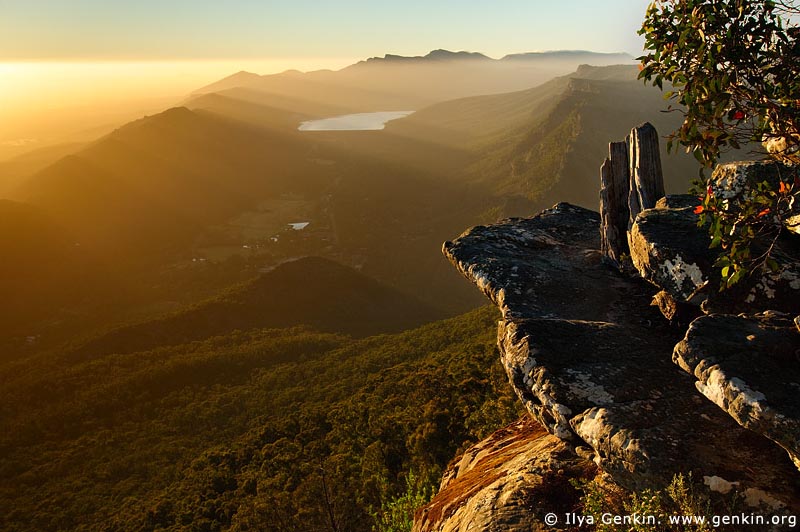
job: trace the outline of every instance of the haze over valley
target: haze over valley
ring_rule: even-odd
[[[437,254],[439,243],[472,224],[525,213],[564,199],[594,208],[597,161],[603,159],[605,138],[622,138],[631,124],[650,118],[665,131],[674,126],[673,117],[652,112],[661,106],[660,92],[637,83],[635,65],[587,66],[582,62],[609,63],[631,60],[627,55],[580,52],[517,54],[496,61],[480,54],[437,50],[419,58],[388,57],[359,62],[342,70],[262,76],[238,74],[198,90],[181,105],[133,121],[91,142],[32,152],[0,164],[9,220],[4,235],[13,241],[14,213],[25,210],[40,218],[31,237],[47,244],[60,259],[51,267],[26,250],[14,262],[45,270],[39,283],[55,301],[62,295],[69,305],[44,305],[10,271],[7,330],[17,347],[24,337],[58,338],[81,327],[94,327],[99,307],[108,325],[163,309],[178,308],[285,261],[308,255],[328,256],[427,302],[444,316],[469,309],[480,301]],[[678,191],[687,185],[690,162],[670,155],[667,182]],[[341,117],[381,117],[377,123],[358,126],[334,126]],[[77,300],[66,294],[88,278],[99,286]],[[379,111],[393,105],[416,110],[390,114]],[[507,92],[517,84],[532,87]]]

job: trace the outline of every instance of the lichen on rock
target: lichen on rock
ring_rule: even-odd
[[[772,256],[777,266],[776,271],[768,271],[761,268],[731,288],[721,291],[717,287],[720,283],[720,273],[714,265],[721,250],[709,248],[710,240],[705,229],[697,226],[698,216],[693,212],[692,205],[698,204],[697,198],[690,196],[670,196],[653,208],[639,214],[628,235],[632,263],[642,277],[658,287],[677,304],[688,304],[703,308],[707,312],[727,313],[754,312],[771,309],[787,312],[800,312],[800,244],[794,235],[776,240],[772,249]],[[745,187],[747,172],[734,165],[728,165],[720,178],[733,198],[742,193],[739,189]],[[757,256],[773,243],[756,241],[753,253]],[[758,163],[745,163],[749,167]]]

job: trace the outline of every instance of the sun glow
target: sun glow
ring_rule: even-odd
[[[88,140],[124,122],[180,103],[194,90],[241,70],[262,74],[277,73],[288,69],[311,70],[326,68],[339,69],[354,61],[350,58],[299,58],[168,61],[67,61],[9,62],[0,63],[0,157],[17,153],[23,150],[81,135]]]

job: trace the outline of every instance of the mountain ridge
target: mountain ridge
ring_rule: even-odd
[[[297,97],[316,102],[324,101],[343,107],[343,113],[382,111],[389,109],[418,109],[424,106],[461,97],[523,90],[540,84],[556,76],[569,74],[580,64],[590,63],[600,65],[632,62],[632,57],[626,54],[600,53],[581,51],[533,52],[507,55],[500,59],[494,59],[477,52],[436,49],[423,56],[404,56],[392,54],[362,60],[338,70],[320,70],[302,73],[288,71],[256,77],[238,73],[195,90],[191,96],[240,88],[245,88],[276,95]],[[354,91],[358,91],[358,97],[353,97]]]
[[[495,61],[495,60],[479,52],[458,51],[454,52],[446,49],[435,49],[423,56],[407,56],[392,54],[386,54],[382,57],[379,56],[371,57],[344,68],[349,68],[372,63],[379,63],[384,61],[391,62],[418,62],[441,61]]]
[[[441,314],[418,300],[332,260],[320,257],[304,257],[282,263],[252,280],[229,289],[222,294],[173,314],[136,324],[119,327],[77,348],[68,356],[76,360],[103,354],[142,351],[161,346],[182,344],[228,334],[235,330],[284,328],[305,324],[320,332],[350,334],[356,338],[405,330],[442,318]]]

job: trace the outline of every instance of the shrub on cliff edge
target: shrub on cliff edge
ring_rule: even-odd
[[[664,96],[680,106],[668,109],[683,113],[684,120],[680,128],[669,136],[668,149],[678,143],[694,154],[704,168],[712,168],[722,152],[748,143],[761,142],[774,157],[799,164],[800,133],[800,30],[792,16],[800,14],[796,0],[733,0],[725,3],[715,0],[655,0],[648,8],[640,33],[644,35],[647,54],[639,58],[642,63],[640,77],[660,87],[667,81],[673,88]],[[756,270],[774,271],[777,265],[770,255],[773,246],[767,245],[767,253],[752,253],[753,240],[760,237],[777,239],[800,191],[793,179],[789,178],[776,190],[764,183],[755,188],[753,194],[731,207],[715,196],[709,183],[696,189],[704,203],[695,211],[701,215],[700,223],[708,226],[712,247],[720,247],[722,252],[717,263],[722,279],[721,288],[729,287]]]

